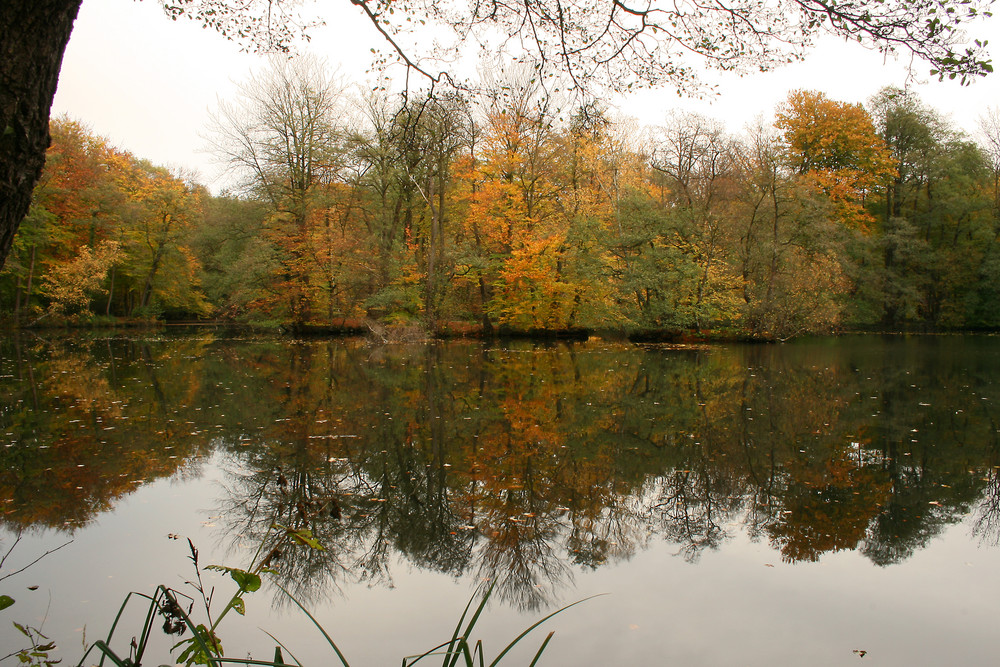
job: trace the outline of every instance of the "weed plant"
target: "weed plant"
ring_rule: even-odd
[[[302,665],[289,648],[271,633],[265,632],[276,644],[272,661],[226,657],[218,631],[221,622],[233,611],[242,616],[245,612],[245,597],[262,589],[262,575],[277,574],[268,566],[275,551],[289,543],[311,549],[323,549],[308,530],[287,528],[276,524],[273,529],[282,532],[282,540],[262,558],[263,543],[246,569],[215,565],[200,566],[198,549],[188,540],[195,578],[185,583],[194,591],[192,596],[160,584],[152,596],[135,592],[130,593],[122,603],[105,640],[96,641],[87,650],[77,667],[89,666],[88,657],[101,667],[109,662],[117,667],[140,667],[154,636],[154,626],[159,626],[167,635],[188,636],[172,645],[170,652],[176,654],[176,664],[220,667],[233,664],[271,666]],[[427,651],[402,658],[402,667],[407,667],[441,658],[443,667],[495,667],[531,632],[557,614],[585,600],[578,601],[554,611],[525,629],[491,660],[487,660],[482,640],[474,639],[473,632],[485,609],[493,590],[492,583],[477,602],[475,595],[467,604],[450,638]],[[111,648],[112,640],[126,616],[126,610],[133,598],[147,601],[144,623],[129,645],[129,656],[121,656]],[[207,590],[202,578],[203,570],[224,572],[235,582],[237,589],[218,615],[213,617],[214,588]],[[350,663],[330,635],[302,603],[278,582],[271,580],[272,584],[291,600],[321,633],[340,665],[350,667]],[[535,667],[555,632],[549,632],[531,660],[530,667]],[[204,615],[204,622],[197,622],[191,617],[196,604]]]

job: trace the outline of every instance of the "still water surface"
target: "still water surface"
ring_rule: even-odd
[[[70,543],[0,585],[17,603],[0,615],[0,657],[19,645],[11,620],[36,626],[58,642],[65,664],[79,661],[82,643],[104,635],[129,590],[150,593],[159,582],[191,593],[190,537],[202,562],[242,567],[277,544],[275,525],[310,530],[326,550],[281,546],[272,561],[278,581],[309,607],[354,665],[394,665],[448,638],[468,598],[495,581],[493,599],[480,633],[490,656],[540,616],[575,600],[604,593],[553,618],[510,663],[519,664],[554,630],[542,665],[832,665],[997,664],[995,630],[1000,604],[1000,338],[964,336],[898,338],[854,337],[773,346],[641,347],[605,342],[558,344],[456,342],[373,349],[360,340],[296,341],[201,332],[187,335],[14,336],[0,343],[0,553],[16,545],[0,572],[3,577],[59,545]],[[226,618],[219,633],[230,656],[271,658],[276,634],[304,664],[333,664],[335,658],[311,624],[275,587],[247,598],[247,617]],[[145,611],[136,605],[117,638],[121,649],[138,629]],[[206,571],[204,580],[217,588],[216,614],[233,588],[230,580]]]

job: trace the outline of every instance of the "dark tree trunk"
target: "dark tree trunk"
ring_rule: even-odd
[[[144,308],[148,307],[150,302],[152,291],[153,282],[164,253],[164,244],[161,243],[156,250],[153,259],[150,270],[147,276],[140,298],[140,307]]]
[[[56,89],[64,51],[82,0],[3,0],[0,4],[0,269],[6,260],[18,228],[28,211],[34,186],[41,174],[50,140],[49,129],[50,109]]]
[[[35,269],[37,253],[37,244],[32,244],[27,279],[26,284],[24,306],[26,307],[30,306],[30,301],[32,294],[33,275]]]

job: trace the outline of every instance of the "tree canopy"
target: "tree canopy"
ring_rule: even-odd
[[[762,71],[802,58],[819,34],[834,34],[886,53],[897,53],[929,63],[933,75],[969,82],[992,71],[984,41],[971,39],[964,29],[977,19],[990,16],[991,0],[783,0],[737,0],[733,2],[638,0],[541,0],[469,2],[465,0],[352,0],[352,4],[367,17],[384,43],[377,63],[400,62],[436,82],[455,79],[449,64],[469,49],[531,63],[543,79],[560,78],[565,86],[586,91],[605,87],[620,93],[641,86],[672,86],[683,92],[700,88],[700,69],[709,68],[739,72]],[[160,0],[168,14],[175,19],[185,15],[255,48],[284,50],[322,19],[300,14],[301,0]]]
[[[983,41],[970,39],[964,30],[977,19],[988,16],[992,0],[739,0],[728,4],[690,0],[668,3],[657,0],[542,0],[465,2],[461,0],[352,0],[352,5],[372,23],[376,65],[405,64],[407,73],[416,72],[435,83],[458,83],[448,64],[468,50],[501,55],[530,64],[543,85],[593,92],[602,87],[619,92],[643,86],[670,85],[681,91],[699,90],[702,66],[739,71],[765,70],[801,57],[820,33],[833,33],[886,52],[898,52],[927,62],[934,74],[967,83],[993,70]],[[0,40],[5,53],[0,66],[0,269],[9,252],[17,229],[28,212],[31,192],[40,175],[48,140],[49,115],[63,53],[82,0],[8,0],[0,10]],[[287,50],[323,17],[305,15],[302,0],[159,0],[171,18],[189,17],[248,47],[264,50]]]
[[[988,154],[906,92],[887,88],[865,106],[833,100],[816,91],[794,91],[777,110],[775,124],[734,135],[712,120],[691,114],[672,114],[661,127],[639,128],[591,108],[567,115],[558,111],[529,68],[489,81],[493,96],[442,95],[428,101],[371,91],[362,100],[339,88],[319,62],[278,60],[219,106],[216,153],[244,178],[238,195],[212,196],[185,178],[121,151],[69,119],[55,120],[46,168],[6,267],[0,273],[0,305],[21,322],[93,321],[106,316],[221,319],[278,324],[300,331],[358,328],[365,321],[440,333],[613,331],[662,338],[700,331],[770,340],[843,329],[995,329],[1000,321],[1000,242],[995,169]]]

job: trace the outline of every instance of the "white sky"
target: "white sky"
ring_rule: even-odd
[[[217,107],[218,100],[232,98],[238,82],[263,65],[263,57],[242,52],[237,45],[187,20],[173,22],[166,18],[156,0],[84,0],[64,61],[52,114],[68,114],[119,147],[163,166],[198,170],[201,180],[217,191],[221,183],[219,168],[205,151],[204,135],[210,113]],[[829,39],[821,42],[806,61],[787,66],[769,74],[718,78],[720,95],[708,100],[683,100],[671,89],[652,90],[614,101],[619,112],[649,125],[661,123],[669,110],[682,107],[722,120],[734,133],[761,115],[768,119],[790,91],[798,88],[822,91],[835,100],[863,103],[885,85],[903,86],[908,82],[905,65],[850,43]],[[378,35],[349,3],[326,3],[326,27],[315,30],[308,50],[323,57],[357,82],[367,81],[372,46],[378,46]],[[953,81],[938,82],[927,75],[929,65],[916,63],[917,90],[924,102],[951,118],[956,126],[974,134],[978,118],[991,106],[1000,106],[1000,71],[965,88]],[[1000,21],[991,18],[974,36],[1000,46]]]

